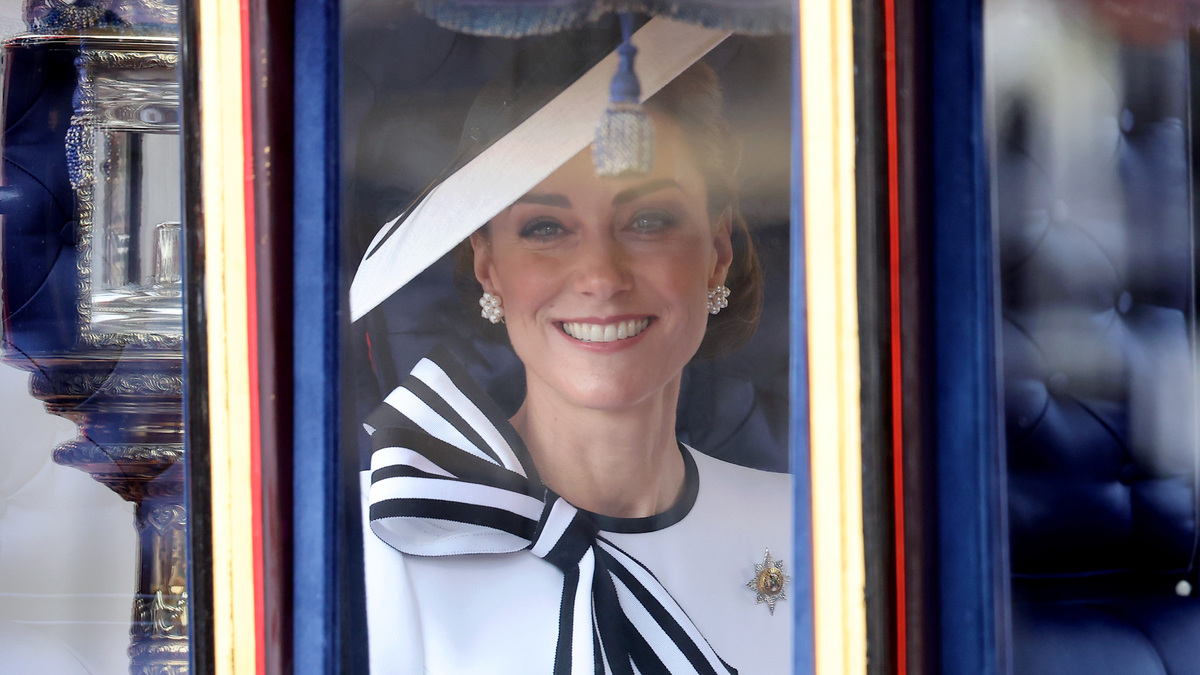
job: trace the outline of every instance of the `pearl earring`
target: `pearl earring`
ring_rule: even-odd
[[[493,324],[499,324],[503,319],[504,313],[500,296],[485,291],[479,301],[481,308],[481,316]]]
[[[707,309],[710,314],[715,315],[728,306],[728,299],[730,295],[730,289],[722,284],[708,290],[707,295]]]

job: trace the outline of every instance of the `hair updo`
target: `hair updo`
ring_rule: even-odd
[[[703,62],[697,62],[645,102],[645,109],[667,116],[678,125],[683,139],[706,182],[710,218],[717,218],[727,210],[732,214],[731,233],[733,256],[725,284],[730,290],[729,305],[718,314],[709,317],[707,332],[697,353],[704,358],[712,358],[728,354],[745,344],[756,330],[761,310],[763,290],[760,263],[746,224],[740,213],[737,173],[741,157],[741,142],[732,132],[723,114],[723,98],[718,77],[713,69]]]

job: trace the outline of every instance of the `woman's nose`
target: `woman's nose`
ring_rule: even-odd
[[[632,286],[628,255],[617,243],[608,238],[599,238],[584,243],[580,246],[576,260],[575,282],[577,290],[584,294],[604,298],[609,297]]]

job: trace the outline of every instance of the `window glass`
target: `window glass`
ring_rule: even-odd
[[[343,246],[352,324],[346,351],[345,451],[361,456],[368,620],[374,669],[472,670],[472,659],[532,672],[548,671],[558,651],[580,657],[593,647],[590,627],[572,638],[572,620],[560,617],[560,606],[593,606],[605,657],[626,658],[641,636],[657,651],[670,639],[679,659],[718,656],[744,672],[783,672],[790,667],[792,566],[788,417],[791,35],[721,36],[715,31],[644,14],[629,17],[639,51],[632,63],[645,103],[609,99],[631,80],[614,79],[623,29],[617,15],[569,18],[549,13],[423,16],[395,3],[366,1],[343,6],[344,81],[343,134]],[[695,656],[668,619],[625,630],[610,598],[567,593],[573,579],[612,573],[619,596],[638,585],[704,636]],[[645,564],[659,582],[623,576]],[[555,540],[564,543],[566,562],[549,553]],[[638,157],[649,149],[655,157],[640,168]]]
[[[76,3],[66,0],[2,1],[0,27],[3,87],[0,186],[0,310],[3,316],[0,377],[0,648],[5,668],[17,672],[90,673],[184,672],[188,663],[186,513],[183,491],[181,221],[177,10],[174,2]]]
[[[1007,454],[1008,548],[1012,573],[1014,673],[1060,672],[1058,664],[1071,663],[1081,671],[1112,669],[1136,673],[1168,666],[1185,672],[1200,666],[1195,649],[1166,636],[1194,635],[1200,613],[1194,590],[1197,580],[1197,485],[1196,272],[1194,203],[1195,40],[1186,2],[1037,2],[988,0],[985,13],[987,87],[994,223],[997,230],[1002,318],[1000,333]]]

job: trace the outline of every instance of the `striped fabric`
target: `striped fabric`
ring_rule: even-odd
[[[449,352],[441,347],[417,364],[408,378],[367,421],[375,450],[371,459],[370,520],[372,531],[395,549],[411,555],[433,556],[490,553],[533,554],[560,569],[564,574],[554,675],[736,673],[715,651],[650,570],[605,538],[590,517],[542,485],[524,443],[501,413]]]

